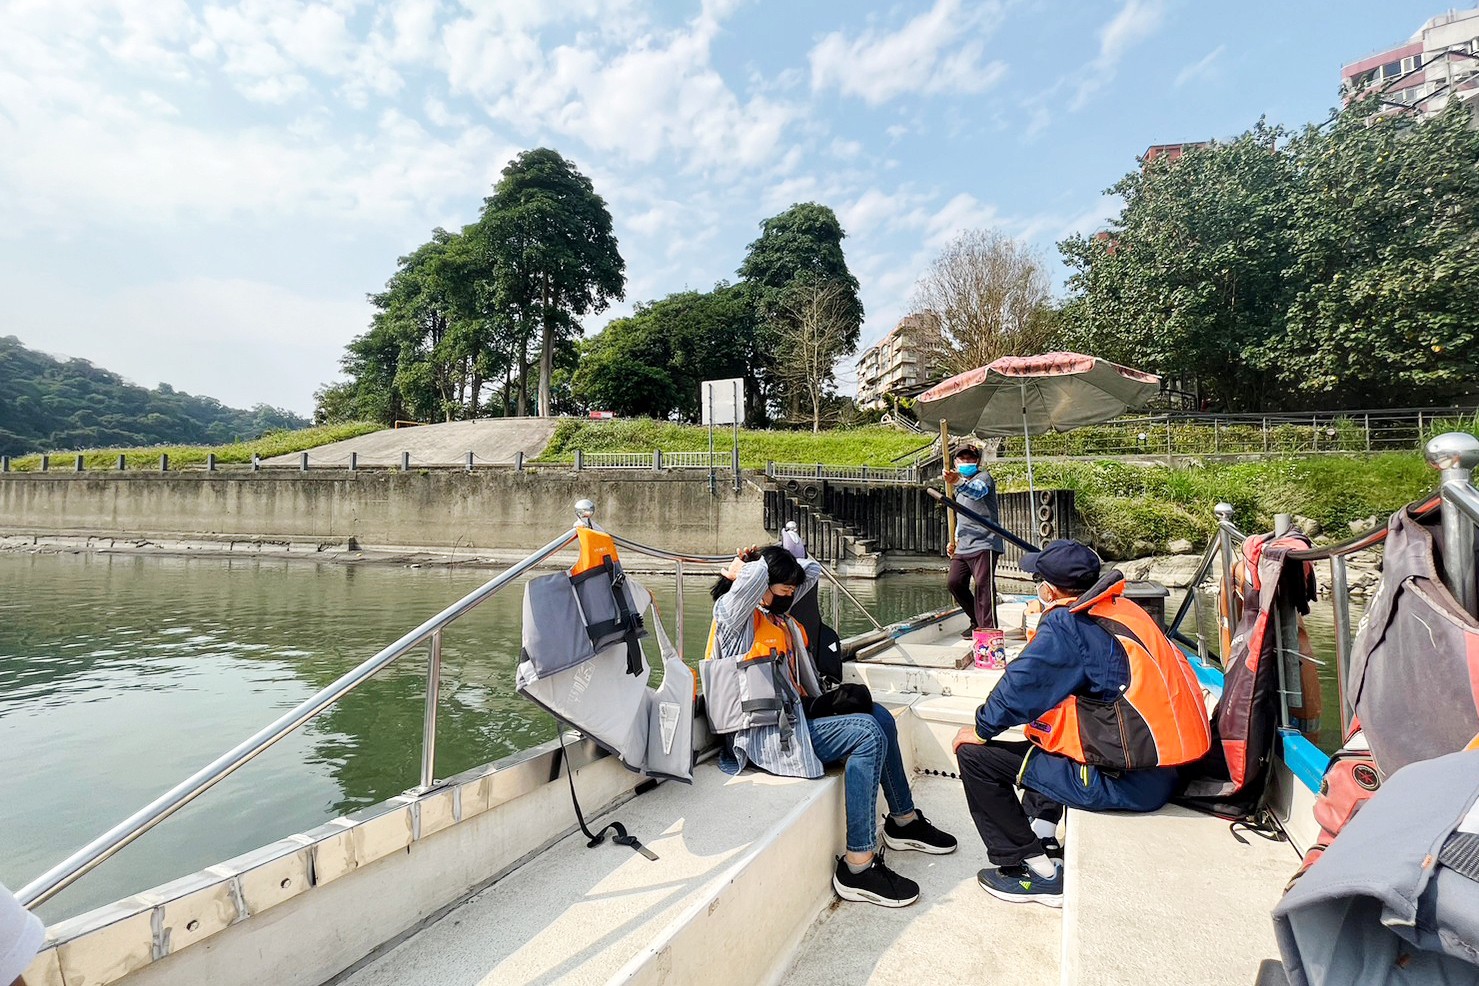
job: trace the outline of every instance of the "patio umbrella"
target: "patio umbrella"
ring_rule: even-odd
[[[981,437],[1007,437],[1022,433],[1026,444],[1029,491],[1034,492],[1030,436],[1065,431],[1114,419],[1129,409],[1143,406],[1159,389],[1160,377],[1092,356],[1069,352],[1055,352],[1033,356],[1003,357],[987,365],[948,378],[919,396],[916,410],[921,421],[941,423],[957,434],[972,433]]]

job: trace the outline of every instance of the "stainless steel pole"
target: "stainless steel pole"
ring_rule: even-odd
[[[1233,631],[1238,621],[1237,602],[1238,593],[1233,581],[1233,565],[1232,554],[1234,547],[1230,527],[1234,511],[1232,506],[1224,502],[1216,505],[1214,511],[1219,520],[1218,541],[1218,550],[1221,557],[1221,583],[1220,592],[1224,604],[1218,616],[1224,631],[1219,636],[1219,659],[1225,668],[1231,654],[1222,652],[1222,640],[1232,640]]]
[[[1467,613],[1479,616],[1479,588],[1476,588],[1474,562],[1474,524],[1453,502],[1465,494],[1473,495],[1471,480],[1472,471],[1479,462],[1479,439],[1465,433],[1452,432],[1436,436],[1426,444],[1425,453],[1428,462],[1440,472],[1444,501],[1442,508],[1443,560],[1449,590]]]
[[[1350,612],[1346,561],[1343,555],[1332,555],[1331,560],[1331,585],[1330,589],[1334,623],[1336,668],[1340,710],[1341,737],[1346,735],[1353,712],[1353,708],[1348,694],[1348,688],[1352,642],[1350,622]]]
[[[407,634],[216,759],[21,888],[16,897],[29,908],[45,902],[129,844],[346,695],[427,638],[429,634],[464,614],[570,543],[575,535],[573,530],[563,534]]]
[[[675,628],[678,653],[680,658],[685,657],[684,633],[685,621],[684,571],[685,567],[683,559],[675,559]]]
[[[435,745],[436,741],[442,644],[442,631],[438,630],[431,635],[427,673],[427,680],[423,729],[423,745],[420,786],[424,790],[432,787],[435,777]]]

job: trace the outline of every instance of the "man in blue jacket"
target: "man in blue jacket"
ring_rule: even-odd
[[[1060,540],[1022,559],[1021,567],[1038,579],[1038,597],[1046,605],[1036,636],[1007,667],[1000,681],[977,711],[974,725],[963,727],[953,742],[968,804],[993,866],[977,874],[981,889],[1001,899],[1062,906],[1062,849],[1054,836],[1065,805],[1092,810],[1155,811],[1168,802],[1177,779],[1175,767],[1152,766],[1128,771],[1095,767],[1025,741],[1010,742],[995,738],[1008,728],[1020,725],[1041,729],[1041,723],[1072,696],[1107,709],[1130,687],[1130,662],[1125,646],[1085,611],[1097,600],[1119,598],[1124,578],[1115,570],[1101,578],[1101,561],[1090,548],[1073,540]],[[1160,633],[1149,618],[1135,621],[1137,634]],[[1015,788],[1024,788],[1020,803]]]
[[[947,588],[968,618],[969,624],[962,634],[963,638],[970,639],[974,628],[994,628],[998,626],[995,599],[995,570],[997,557],[1004,549],[1002,538],[969,515],[959,514],[956,521],[956,537],[946,548],[951,560],[947,576]],[[994,522],[998,521],[998,497],[995,482],[990,473],[981,468],[980,451],[974,445],[962,445],[954,453],[953,469],[947,470],[944,477],[964,506]]]

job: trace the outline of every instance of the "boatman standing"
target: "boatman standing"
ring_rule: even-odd
[[[1002,538],[968,515],[959,513],[956,522],[956,537],[947,548],[951,558],[946,586],[969,620],[969,625],[962,634],[962,638],[972,638],[972,628],[997,628],[994,583],[996,558],[1004,548]],[[999,515],[998,497],[994,480],[990,473],[981,469],[979,449],[969,444],[956,448],[952,470],[945,472],[944,480],[955,487],[955,495],[972,511],[996,523]]]
[[[1090,548],[1074,540],[1059,540],[1021,559],[1021,569],[1034,575],[1044,610],[1035,638],[1007,666],[999,682],[954,743],[966,799],[992,866],[977,873],[980,887],[999,899],[1062,906],[1062,848],[1054,836],[1065,805],[1087,810],[1152,812],[1166,805],[1177,782],[1176,766],[1199,759],[1211,745],[1203,690],[1187,660],[1143,609],[1123,597],[1124,577],[1115,569],[1101,575],[1101,561]],[[1029,741],[1006,742],[997,738],[1007,728],[1022,725]]]

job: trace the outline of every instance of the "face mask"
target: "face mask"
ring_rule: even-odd
[[[1052,597],[1048,594],[1048,588],[1046,584],[1039,582],[1036,588],[1036,593],[1038,600],[1046,606],[1053,601]]]
[[[794,596],[787,596],[772,594],[772,601],[766,608],[771,614],[778,615],[783,615],[788,611],[794,600]]]
[[[957,463],[957,472],[964,478],[970,478],[976,476],[979,470],[979,466],[973,463],[967,464]]]

